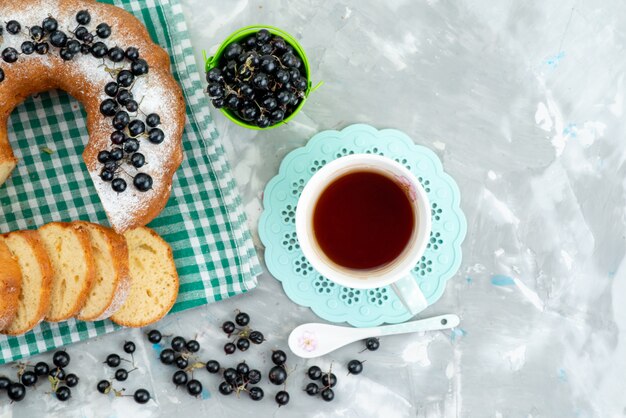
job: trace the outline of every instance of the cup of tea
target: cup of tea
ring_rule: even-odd
[[[355,154],[339,158],[322,167],[307,183],[299,199],[296,212],[296,231],[302,251],[313,267],[325,277],[342,286],[360,289],[369,289],[390,285],[410,312],[415,314],[427,307],[427,303],[416,281],[410,273],[425,251],[431,230],[431,214],[428,196],[416,177],[404,166],[387,157],[369,154]]]

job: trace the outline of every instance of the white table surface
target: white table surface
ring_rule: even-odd
[[[266,399],[258,403],[217,394],[218,378],[202,371],[196,374],[211,394],[207,399],[193,399],[169,383],[174,370],[160,365],[140,330],[127,330],[68,348],[74,362],[69,368],[83,379],[67,406],[54,401],[40,388],[20,405],[6,406],[6,396],[0,397],[0,417],[49,415],[87,417],[134,416],[293,417],[560,417],[623,416],[626,412],[626,268],[622,265],[626,248],[626,127],[623,121],[626,61],[626,3],[615,1],[524,2],[366,1],[182,0],[199,64],[202,49],[214,50],[227,35],[241,26],[263,22],[281,27],[299,38],[309,57],[314,81],[325,80],[325,85],[312,95],[301,114],[288,126],[261,133],[237,127],[219,113],[213,112],[240,188],[259,253],[263,254],[256,231],[264,185],[275,175],[282,157],[322,129],[339,129],[356,121],[405,131],[418,143],[433,149],[459,184],[469,227],[461,270],[449,283],[442,299],[422,314],[459,313],[463,330],[383,338],[379,351],[359,354],[360,344],[348,346],[318,361],[288,360],[291,404],[278,410],[272,398],[278,389],[264,380]],[[270,349],[285,348],[289,331],[300,323],[318,320],[310,310],[297,306],[285,296],[278,282],[265,271],[257,289],[243,296],[169,317],[158,325],[164,332],[199,338],[202,356],[232,367],[243,358],[267,374]],[[113,373],[100,362],[129,338],[138,344],[136,359],[140,367],[123,386],[132,389],[145,386],[157,400],[139,407],[130,399],[111,399],[94,392],[97,381]],[[226,340],[218,327],[237,307],[251,314],[252,325],[264,332],[270,341],[227,359],[220,350]],[[332,362],[339,379],[334,403],[326,403],[303,394],[304,371],[311,363],[326,367]],[[362,376],[346,376],[345,365],[352,358],[367,360]],[[498,274],[512,280],[492,280]],[[51,359],[47,354],[32,360]],[[13,372],[4,366],[0,374]]]

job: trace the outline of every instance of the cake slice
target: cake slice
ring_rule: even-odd
[[[18,301],[17,313],[14,319],[1,333],[10,335],[20,335],[30,330],[41,322],[49,308],[52,271],[49,259],[37,232],[38,231],[18,231],[4,235],[3,240],[17,262],[22,274],[22,289]]]
[[[76,317],[84,321],[95,321],[108,318],[120,308],[126,299],[130,289],[130,280],[128,268],[129,262],[126,240],[123,236],[116,233],[111,229],[99,225],[86,222],[76,222],[88,232],[94,260],[95,272],[95,279],[84,306]]]
[[[5,243],[2,237],[0,237],[0,331],[8,326],[12,322],[16,315],[18,307],[18,303],[21,291],[22,283],[22,274],[19,265]]]
[[[84,306],[94,281],[95,271],[89,234],[85,228],[78,224],[53,222],[43,226],[39,230],[41,240],[50,259],[53,271],[53,275],[50,300],[50,308],[46,315],[46,320],[50,322],[57,322],[66,320],[76,315]]]
[[[157,233],[145,226],[127,231],[124,235],[127,242],[129,254],[129,265],[131,281],[130,293],[125,303],[111,318],[115,322],[120,325],[130,327],[141,327],[157,321],[167,314],[174,304],[179,290],[179,281],[171,248]]]

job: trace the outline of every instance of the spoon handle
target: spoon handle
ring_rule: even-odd
[[[461,322],[458,316],[454,314],[446,314],[429,318],[404,323],[400,324],[383,326],[370,329],[372,336],[380,336],[400,334],[415,332],[430,331],[448,329],[456,327]]]

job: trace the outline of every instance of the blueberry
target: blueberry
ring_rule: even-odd
[[[16,62],[18,58],[18,54],[17,50],[11,47],[7,47],[9,48],[5,48],[2,52],[2,57],[4,61],[8,63],[12,63]]]
[[[106,182],[112,181],[114,177],[114,172],[110,171],[105,168],[101,171],[100,176],[101,179]]]
[[[139,168],[145,165],[145,156],[142,154],[137,152],[137,153],[132,154],[132,155],[130,159],[131,164],[136,168]],[[160,338],[158,342],[157,340],[157,344],[160,340]]]
[[[257,45],[261,45],[264,44],[270,40],[271,36],[270,32],[266,29],[260,29],[256,34],[256,39]]]
[[[110,134],[110,136],[111,142],[116,145],[120,145],[125,141],[126,137],[126,135],[121,131],[117,130]]]
[[[246,338],[239,338],[236,343],[237,348],[241,351],[245,351],[249,348],[250,344],[250,341]]]
[[[172,378],[172,382],[177,386],[184,385],[186,384],[188,380],[188,376],[186,372],[182,370],[177,370],[174,374]]]
[[[119,366],[121,362],[121,359],[119,355],[115,354],[109,354],[106,359],[105,362],[109,367],[114,368]]]
[[[125,353],[130,354],[134,353],[136,349],[136,345],[131,341],[126,341],[123,346],[123,349]]]
[[[255,401],[259,401],[264,397],[264,393],[262,389],[259,387],[253,387],[249,389],[249,395],[251,399]]]
[[[363,370],[363,364],[361,361],[357,360],[352,360],[348,363],[347,367],[349,374],[357,375],[360,374]]]
[[[43,362],[39,362],[35,365],[34,370],[38,377],[39,376],[44,376],[48,375],[49,371],[49,367],[47,363]]]
[[[226,97],[225,102],[225,106],[232,110],[236,110],[238,108],[239,104],[239,99],[236,94],[232,93]]]
[[[21,382],[24,386],[29,387],[34,385],[37,383],[38,377],[36,373],[32,371],[26,371],[22,374],[21,378]]]
[[[105,394],[110,390],[111,384],[110,382],[105,380],[102,380],[98,382],[97,387],[98,392]]]
[[[273,363],[278,366],[281,366],[287,362],[287,354],[282,350],[275,350],[272,354],[272,363]]]
[[[25,397],[26,393],[26,390],[23,384],[14,382],[12,383],[11,383],[7,389],[7,393],[10,400],[17,402],[22,401]]]
[[[53,358],[53,364],[58,367],[62,368],[67,367],[70,363],[70,357],[68,353],[64,351],[58,351],[54,353]]]
[[[73,59],[74,58],[74,54],[66,48],[62,48],[59,54],[61,58],[65,61],[69,61]]]
[[[274,56],[270,55],[265,55],[260,58],[260,66],[261,70],[267,74],[272,74],[277,69],[278,65],[278,64]]]
[[[248,325],[250,321],[250,317],[247,313],[243,312],[239,312],[236,316],[235,318],[235,322],[240,326],[244,326]]]
[[[126,181],[120,178],[117,178],[112,181],[112,188],[115,192],[120,193],[124,192],[126,189],[127,185]]]
[[[209,373],[214,374],[218,373],[220,369],[220,363],[214,360],[211,360],[206,363],[206,368]]]
[[[308,377],[312,380],[318,380],[321,378],[322,374],[322,370],[317,366],[312,366],[308,369],[307,373]]]
[[[86,25],[90,23],[91,19],[90,13],[86,10],[82,10],[77,13],[76,17],[76,21],[80,24],[82,25]]]
[[[112,124],[115,129],[118,130],[122,130],[128,125],[130,121],[130,117],[128,113],[125,111],[118,111],[114,116]]]
[[[322,384],[326,387],[331,387],[331,388],[335,386],[337,382],[337,380],[336,376],[332,373],[324,373],[322,376]]]
[[[27,55],[31,55],[35,50],[35,45],[33,42],[29,41],[26,41],[22,43],[21,48],[22,53],[26,54]]]
[[[312,382],[308,384],[307,385],[305,389],[305,390],[308,395],[313,396],[317,395],[319,392],[319,387],[314,383]]]
[[[148,133],[148,139],[151,143],[158,144],[162,143],[165,138],[164,134],[162,130],[158,128],[152,128]]]
[[[252,331],[249,336],[250,341],[255,344],[260,344],[264,341],[264,337],[262,333],[258,331]]]
[[[280,406],[283,406],[288,404],[290,399],[289,393],[285,391],[280,391],[276,394],[275,399],[276,403]]]
[[[236,58],[243,52],[243,48],[242,47],[239,43],[235,42],[234,42],[230,44],[229,44],[225,50],[223,56],[223,58],[227,60],[231,60]]]
[[[268,75],[262,72],[254,75],[252,79],[254,87],[261,90],[267,90],[269,87],[269,79]]]
[[[220,109],[224,107],[225,103],[225,99],[221,97],[219,98],[215,98],[211,101],[213,105],[216,109]]]
[[[174,350],[168,348],[163,350],[162,350],[160,354],[160,359],[163,364],[170,365],[174,363],[176,356]]]
[[[79,26],[74,32],[74,35],[78,40],[85,41],[86,35],[88,35],[90,34],[87,28],[83,26]]]
[[[247,373],[246,377],[249,383],[252,384],[256,384],[260,382],[262,378],[261,372],[259,370],[253,369]]]
[[[97,157],[99,162],[104,164],[105,163],[110,160],[110,154],[108,151],[104,150],[98,153],[98,157]]]
[[[150,113],[146,118],[146,123],[148,126],[153,128],[159,125],[160,123],[160,119],[159,115],[155,113]]]
[[[136,76],[140,76],[148,73],[149,71],[149,67],[146,61],[142,59],[137,59],[131,63],[131,72]]]
[[[51,44],[56,47],[64,47],[67,41],[67,37],[65,33],[61,31],[57,30],[55,30],[50,34],[49,39]]]
[[[43,30],[47,33],[50,33],[58,29],[58,24],[57,20],[52,17],[48,17],[43,20],[42,25]]]
[[[207,90],[208,94],[212,97],[214,98],[219,97],[223,97],[225,92],[224,88],[221,84],[216,82],[211,82],[213,83],[209,83]]]
[[[71,40],[67,42],[66,46],[67,50],[73,54],[78,54],[81,50],[81,44],[79,41],[75,40]]]
[[[270,382],[276,385],[281,385],[285,382],[287,378],[287,374],[283,366],[274,366],[270,371],[268,376],[270,381]]]
[[[128,126],[129,132],[132,137],[136,137],[139,135],[143,134],[145,131],[145,125],[143,121],[136,119],[135,119],[130,122]]]
[[[96,42],[91,46],[90,51],[93,56],[97,58],[102,58],[107,55],[108,51],[108,49],[106,45],[102,42]]]
[[[160,331],[156,330],[151,330],[148,334],[148,340],[153,344],[157,344],[161,341],[162,337],[162,335]],[[139,154],[133,154],[136,155],[141,155],[142,158],[144,156],[140,154]]]
[[[120,86],[125,87],[130,87],[134,81],[134,77],[133,73],[128,70],[121,70],[117,77],[117,81]]]
[[[108,55],[109,59],[114,62],[120,62],[124,59],[125,55],[124,54],[124,50],[121,48],[116,46],[110,49],[109,48]]]
[[[219,82],[222,78],[221,74],[221,70],[218,68],[214,68],[212,69],[206,73],[206,81],[209,82]]]
[[[42,39],[44,35],[44,29],[40,26],[35,25],[29,28],[29,32],[31,37],[34,41],[38,41]]]
[[[227,395],[231,394],[234,391],[233,386],[226,382],[221,382],[218,389],[221,394],[223,395]]]
[[[200,344],[195,340],[191,340],[186,342],[186,348],[189,352],[193,352],[194,353],[199,351],[200,349]]]
[[[41,43],[37,43],[35,49],[36,49],[36,53],[40,55],[44,55],[48,53],[49,49],[49,45],[47,42],[43,42]]]
[[[201,383],[197,380],[195,379],[191,379],[187,384],[187,389],[189,394],[193,396],[197,396],[201,393],[203,388]]]
[[[139,404],[146,404],[151,398],[150,394],[147,390],[143,389],[140,389],[136,390],[133,396],[134,400]]]
[[[140,55],[139,52],[138,48],[134,47],[128,47],[125,52],[125,57],[132,61],[133,61],[139,58]]]
[[[269,111],[271,111],[278,107],[278,102],[276,98],[272,95],[268,93],[261,101],[260,105],[265,109]]]
[[[122,159],[124,154],[122,148],[116,147],[110,151],[110,157],[112,161],[118,161]]]
[[[69,388],[74,387],[78,385],[79,381],[79,379],[77,375],[73,374],[68,374],[65,379],[65,383]]]
[[[136,189],[143,192],[147,191],[151,189],[153,184],[153,180],[152,177],[147,174],[143,173],[138,173],[134,178],[134,179],[133,183]]]
[[[332,389],[328,388],[326,389],[325,389],[321,392],[321,396],[324,401],[329,402],[333,400],[334,398],[334,392]]]
[[[100,23],[96,28],[96,35],[101,38],[104,39],[108,38],[111,34],[111,28],[108,24],[104,23]]]
[[[105,93],[106,94],[110,97],[116,97],[117,94],[119,89],[119,85],[115,82],[112,81],[106,84],[104,89]]]
[[[125,89],[119,89],[117,97],[117,101],[120,105],[125,106],[127,105],[130,100],[133,100],[133,95],[129,90]]]
[[[138,103],[134,100],[129,100],[126,104],[125,106],[128,111],[132,113],[133,113],[137,112],[139,107]]]
[[[21,27],[20,23],[14,20],[11,20],[6,23],[6,29],[9,33],[14,35],[19,33],[21,31]]]

